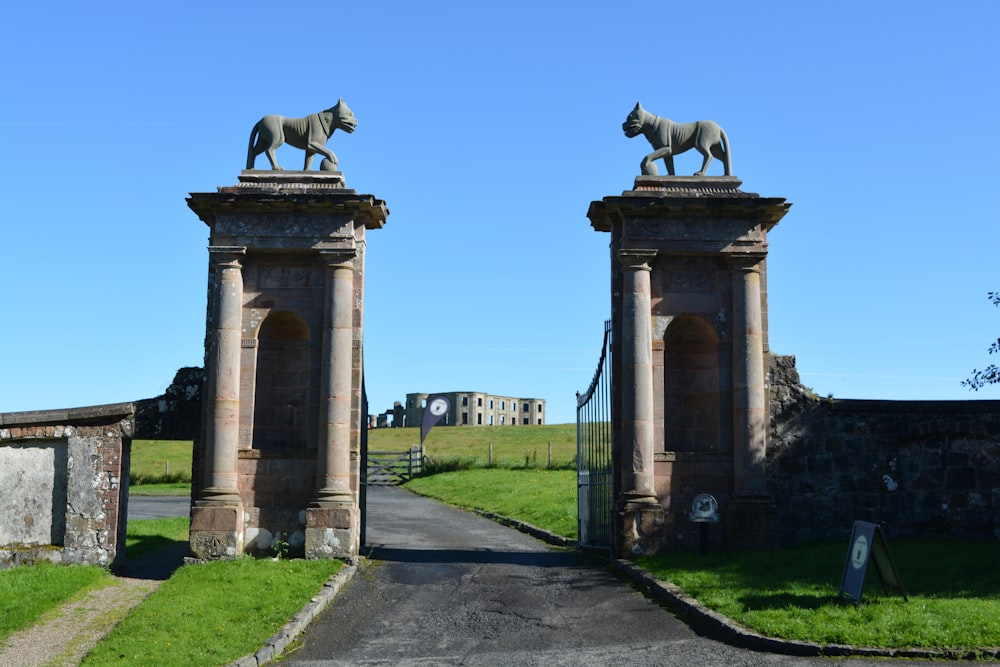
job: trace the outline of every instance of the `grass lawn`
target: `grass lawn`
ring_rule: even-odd
[[[426,455],[434,465],[454,468],[486,467],[489,463],[491,442],[493,447],[493,466],[508,468],[544,468],[549,466],[549,445],[552,451],[551,468],[570,468],[575,466],[576,448],[576,424],[560,424],[556,425],[519,425],[470,427],[450,426],[438,426],[431,431],[424,443]],[[420,443],[420,428],[378,429],[369,431],[369,451],[402,451]]]
[[[242,558],[235,560],[183,566],[142,603],[89,653],[81,665],[91,667],[110,665],[156,665],[160,667],[178,667],[223,665],[256,651],[316,594],[327,580],[344,565],[340,560],[280,560]]]
[[[0,639],[33,623],[46,612],[62,604],[74,596],[110,583],[110,573],[98,566],[66,566],[43,562],[35,565],[18,567],[0,571]]]
[[[425,442],[425,453],[430,460],[431,468],[439,470],[487,467],[490,462],[490,445],[493,450],[493,466],[500,468],[553,468],[570,469],[575,467],[576,447],[576,424],[533,425],[467,427],[439,426],[432,430]],[[131,464],[131,493],[138,495],[160,495],[181,496],[190,494],[190,488],[193,444],[189,441],[133,440]],[[374,451],[404,451],[419,443],[419,428],[386,429],[369,430],[369,450]]]
[[[131,454],[130,483],[132,487],[153,484],[183,484],[190,485],[191,479],[193,445],[191,441],[151,440],[133,440]]]
[[[161,496],[171,496],[178,497],[182,496],[189,497],[191,493],[191,486],[189,482],[176,482],[178,483],[156,484],[144,484],[130,487],[130,495]]]
[[[717,552],[701,557],[693,553],[673,553],[639,558],[637,563],[660,579],[670,581],[707,606],[749,628],[770,636],[818,642],[878,647],[984,648],[1000,646],[1000,580],[995,567],[1000,560],[1000,543],[947,541],[893,542],[889,546],[910,599],[884,594],[873,564],[869,569],[862,602],[859,606],[838,601],[837,595],[848,546],[845,541],[758,552]]]
[[[129,521],[127,525],[126,546],[126,556],[127,560],[133,560],[154,552],[171,548],[180,544],[187,543],[189,534],[189,517],[171,517],[152,519],[134,519]]]
[[[789,639],[880,647],[990,648],[1000,646],[1000,581],[995,564],[1000,561],[1000,542],[892,542],[890,546],[910,601],[884,594],[871,566],[862,604],[856,607],[836,598],[848,544],[830,543],[762,552],[718,552],[702,557],[688,551],[641,558],[637,564],[661,579],[676,584],[701,603],[762,634]],[[406,484],[411,490],[463,508],[484,510],[514,518],[571,538],[576,536],[576,481],[573,469],[547,470],[548,442],[552,443],[554,468],[571,467],[575,453],[575,425],[436,428],[425,441],[426,453],[437,462],[437,468],[454,470],[412,480]],[[378,429],[370,432],[369,448],[373,450],[403,451],[419,441],[418,429]],[[136,536],[137,544],[156,544],[152,536]],[[487,468],[490,442],[494,451],[494,468]],[[169,464],[190,466],[190,443],[186,443],[187,462]],[[187,526],[173,526],[175,538]],[[136,441],[140,449],[151,441]],[[181,483],[179,491],[186,494],[188,487]]]
[[[473,469],[416,478],[406,483],[406,488],[418,493],[462,508],[484,510],[520,520],[575,540],[577,531],[576,476],[575,470],[493,469]]]

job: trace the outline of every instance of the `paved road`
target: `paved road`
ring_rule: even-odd
[[[347,585],[330,609],[313,623],[303,636],[303,647],[286,658],[285,667],[327,667],[343,665],[547,665],[673,665],[696,666],[819,665],[830,667],[873,664],[866,660],[806,659],[740,650],[701,636],[580,553],[554,549],[518,532],[396,488],[373,488],[369,494],[368,547],[372,561]]]
[[[189,516],[190,504],[190,497],[146,496],[130,495],[128,501],[128,519],[144,519]]]

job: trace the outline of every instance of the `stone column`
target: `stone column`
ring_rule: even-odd
[[[206,360],[208,371],[206,446],[205,457],[207,486],[192,508],[189,541],[192,556],[205,559],[234,558],[244,551],[243,506],[238,487],[239,401],[243,291],[243,279],[240,258],[247,252],[243,246],[210,246],[209,250],[214,269],[214,310],[211,317],[215,327],[209,334],[211,356]]]
[[[324,317],[325,321],[323,337],[320,408],[321,419],[317,466],[317,495],[314,505],[320,507],[346,507],[355,505],[350,484],[351,410],[352,390],[354,263],[356,250],[322,252],[326,267]]]
[[[652,250],[619,250],[618,259],[624,268],[623,295],[623,323],[622,404],[626,446],[623,450],[623,500],[628,504],[653,505],[657,503],[653,478],[654,400],[652,354],[651,293],[650,281],[651,263],[657,253]]]
[[[764,357],[762,323],[760,257],[750,256],[733,259],[733,390],[734,410],[734,492],[736,496],[753,497],[767,497],[766,458],[766,403]]]
[[[207,439],[207,460],[210,466],[206,481],[208,485],[202,493],[203,500],[211,504],[231,504],[240,502],[237,479],[239,428],[239,403],[243,292],[243,279],[240,258],[247,252],[243,246],[213,246],[208,249],[214,266],[216,287],[214,344],[209,362],[209,399]]]

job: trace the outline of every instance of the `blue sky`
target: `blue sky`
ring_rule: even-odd
[[[820,394],[846,398],[911,399],[1000,398],[1000,387],[970,393],[958,383],[989,360],[986,347],[1000,334],[1000,312],[985,296],[1000,287],[997,265],[1000,56],[1000,4],[994,0],[921,1],[559,2],[186,2],[104,2],[6,3],[0,23],[0,57],[5,69],[0,124],[5,139],[0,178],[0,313],[0,412],[80,406],[140,399],[161,394],[179,367],[202,364],[208,230],[184,204],[188,193],[234,184],[244,164],[250,128],[263,114],[307,115],[344,98],[359,120],[358,132],[330,138],[349,187],[385,200],[391,212],[386,227],[368,236],[365,369],[372,413],[385,410],[409,392],[467,390],[547,399],[550,423],[574,421],[575,395],[593,375],[610,300],[608,236],[593,231],[586,216],[589,202],[630,189],[648,145],[623,137],[620,124],[638,99],[648,111],[680,121],[713,118],[732,141],[734,171],[747,190],[795,203],[769,237],[770,345],[775,354],[795,354],[803,382]],[[675,159],[679,173],[694,173],[700,162],[694,152]],[[278,158],[294,169],[302,153],[285,147]]]

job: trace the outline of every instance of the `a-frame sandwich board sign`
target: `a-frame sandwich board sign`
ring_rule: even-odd
[[[861,600],[867,568],[870,561],[874,560],[876,571],[883,585],[883,591],[887,594],[894,591],[909,601],[899,573],[889,551],[887,542],[879,525],[861,521],[855,521],[853,528],[839,591],[839,598],[858,605]]]

